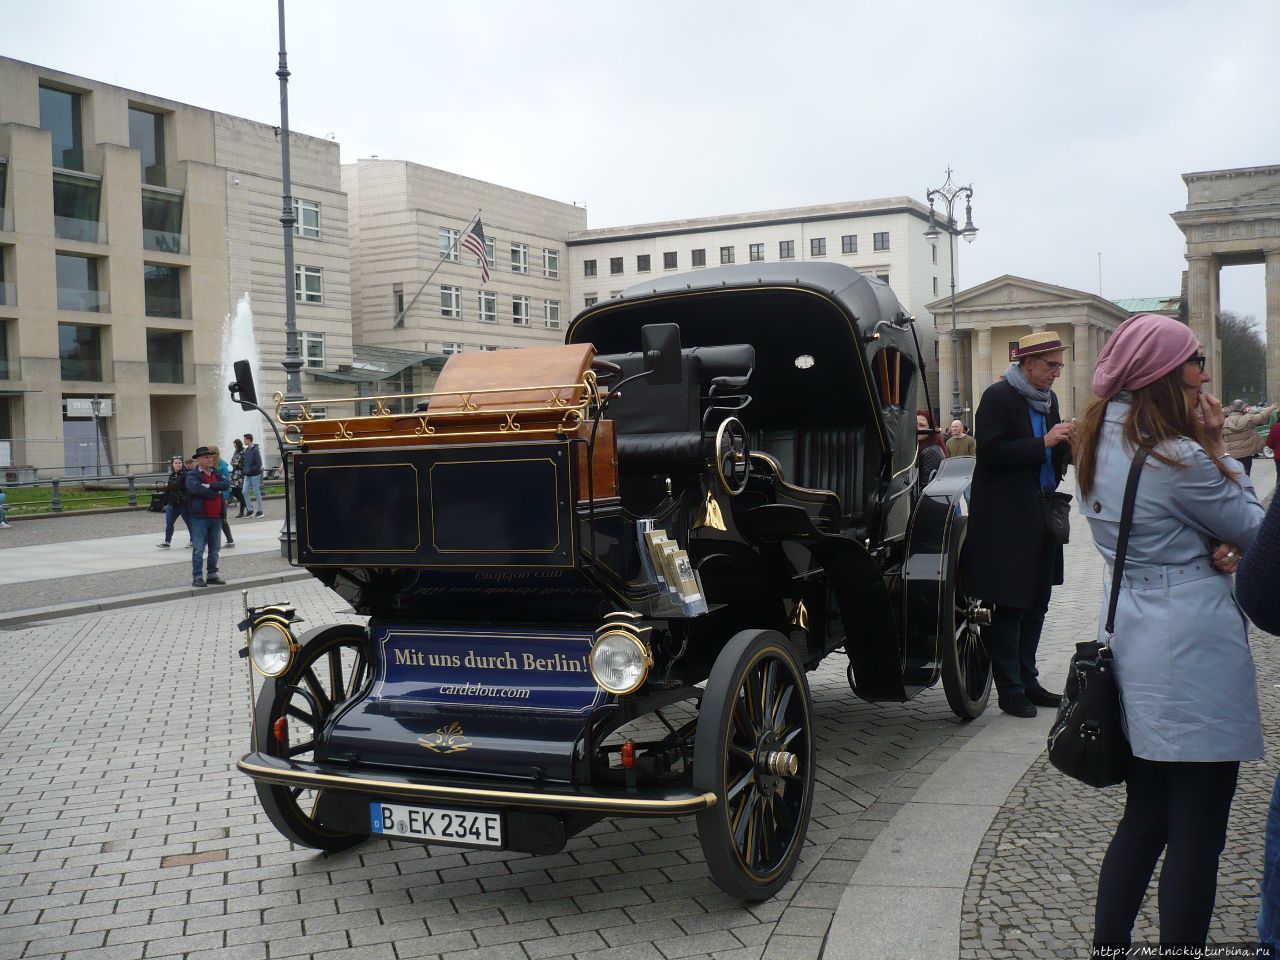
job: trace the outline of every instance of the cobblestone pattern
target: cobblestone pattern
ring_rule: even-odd
[[[800,868],[779,897],[748,907],[719,893],[706,874],[692,820],[604,820],[552,857],[373,842],[330,857],[290,846],[264,819],[250,781],[232,768],[246,748],[249,717],[246,674],[230,625],[239,619],[239,596],[225,593],[180,603],[144,607],[10,633],[0,651],[0,756],[6,768],[0,800],[0,957],[154,958],[417,958],[656,960],[713,956],[721,960],[817,958],[840,895],[872,839],[929,774],[990,719],[964,725],[952,717],[939,687],[906,704],[870,705],[854,699],[838,653],[813,675],[819,765],[812,823]],[[312,624],[354,619],[338,600],[312,580],[256,592],[252,602],[289,598]]]
[[[961,923],[961,960],[1000,960],[1004,958],[1074,958],[1086,956],[1093,929],[1093,911],[1101,862],[1124,808],[1124,787],[1095,790],[1058,773],[1044,757],[1035,762],[1012,792],[980,845],[965,893]],[[1250,942],[1254,937],[1262,863],[1263,828],[1276,771],[1274,758],[1243,765],[1229,824],[1227,844],[1220,862],[1218,894],[1209,940],[1218,943]],[[1253,631],[1250,638],[1259,679],[1259,698],[1267,744],[1280,743],[1280,649],[1274,639]],[[1077,552],[1069,563],[1072,574],[1068,590],[1055,592],[1055,603],[1094,592],[1092,615],[1076,632],[1084,639],[1096,632],[1097,596],[1101,589],[1101,561]],[[1135,942],[1158,943],[1158,868],[1132,935]],[[1270,477],[1258,480],[1259,491],[1271,491]]]

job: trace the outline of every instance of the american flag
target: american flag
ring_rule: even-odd
[[[482,274],[482,284],[487,284],[490,277],[487,257],[486,240],[481,222],[478,218],[474,225],[461,241],[461,247],[479,257]]]

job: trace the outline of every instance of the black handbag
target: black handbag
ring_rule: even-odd
[[[1047,741],[1049,761],[1060,771],[1075,779],[1094,787],[1112,786],[1124,781],[1132,755],[1130,745],[1124,732],[1121,700],[1115,676],[1111,645],[1114,635],[1116,610],[1121,586],[1138,482],[1147,451],[1140,447],[1134,458],[1127,480],[1118,535],[1104,639],[1078,643],[1071,661],[1062,702]]]
[[[1042,491],[1041,502],[1045,527],[1051,538],[1056,542],[1064,545],[1069,543],[1070,527],[1071,495],[1054,491]]]

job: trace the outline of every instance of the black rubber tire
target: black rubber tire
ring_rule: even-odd
[[[981,715],[988,705],[992,685],[993,671],[991,657],[980,627],[969,622],[966,611],[968,602],[957,585],[947,591],[948,606],[953,612],[954,628],[949,642],[945,636],[942,641],[942,679],[947,701],[953,713],[962,720],[972,720]]]
[[[749,901],[769,900],[790,878],[802,850],[812,807],[814,776],[813,710],[806,674],[788,640],[775,631],[750,630],[737,633],[717,656],[701,699],[695,743],[693,780],[696,790],[715,793],[717,804],[697,814],[698,835],[713,881],[728,894]],[[795,754],[799,765],[795,776],[774,776],[760,771],[755,762],[760,752],[774,749]]]
[[[311,726],[297,711],[309,715],[310,707],[302,697],[284,691],[287,687],[303,684],[314,691],[317,686],[328,695],[328,704],[321,702],[320,727],[338,707],[363,687],[370,679],[369,641],[366,628],[355,624],[337,624],[310,631],[299,640],[300,647],[294,662],[281,678],[265,680],[257,698],[254,749],[266,755],[309,759],[310,751],[298,749],[311,740]],[[257,781],[255,787],[267,817],[280,833],[296,845],[335,853],[368,840],[368,835],[335,832],[324,828],[314,820],[308,807],[314,808],[314,792]],[[289,740],[287,744],[279,744],[272,735],[273,723],[288,711]],[[349,654],[357,667],[334,674],[331,669],[335,662],[342,664],[343,651]],[[325,660],[327,678],[316,672],[314,665]],[[332,692],[339,684],[338,697]]]

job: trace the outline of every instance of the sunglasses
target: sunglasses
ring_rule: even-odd
[[[1197,365],[1200,372],[1203,373],[1206,365],[1206,357],[1202,354],[1197,354],[1189,358],[1186,362],[1189,363],[1193,363]]]

